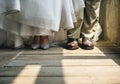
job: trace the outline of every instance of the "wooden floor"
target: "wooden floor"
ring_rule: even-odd
[[[99,46],[103,43],[101,43],[93,50],[84,50],[80,48],[81,49],[70,51],[71,50],[67,50],[61,47],[51,47],[50,49],[46,50],[27,50],[29,49],[16,50],[4,49],[0,50],[0,84],[120,84],[120,47],[117,47],[108,43],[106,43],[110,46],[106,46],[104,43],[105,46]]]

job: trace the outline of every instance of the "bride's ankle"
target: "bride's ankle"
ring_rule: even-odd
[[[49,40],[48,36],[40,36],[41,44],[49,44]]]
[[[40,36],[41,42],[41,48],[45,50],[49,48],[49,40],[48,36]]]
[[[40,44],[40,36],[34,36],[34,38],[32,44]]]

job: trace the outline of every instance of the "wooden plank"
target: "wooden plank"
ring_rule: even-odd
[[[120,64],[120,59],[74,59],[76,60],[69,59],[66,59],[62,60],[16,60],[12,61],[5,65],[7,67],[17,66],[15,67],[19,66],[21,67],[24,66],[22,67],[29,65],[35,65],[48,66],[48,67],[51,66],[119,66]]]
[[[15,67],[5,68],[1,70],[0,69],[1,74],[0,72],[0,77],[18,77],[16,76],[23,77],[37,77],[35,76],[40,77],[73,77],[76,76],[74,77],[78,76],[77,77],[81,76],[94,77],[106,77],[104,78],[115,76],[120,76],[120,67],[118,66],[78,66],[62,67],[43,67],[40,65],[27,65],[29,66],[21,67]]]
[[[31,55],[34,54],[32,55],[41,54],[53,54],[51,55],[58,54],[77,54],[77,53],[79,54],[82,53],[80,54],[85,53],[101,53],[101,52],[96,46],[94,50],[89,50],[87,51],[80,48],[76,50],[72,50],[71,52],[71,50],[67,50],[63,48],[59,47],[53,47],[47,50],[25,50],[23,51],[23,55],[28,54],[28,55],[31,54]],[[32,51],[32,52],[31,53],[31,51]]]
[[[49,54],[47,55],[53,54],[51,55],[58,54],[86,54],[84,53],[89,54],[104,54],[102,53],[107,54],[111,53],[109,54],[114,53],[120,53],[120,47],[96,47],[92,50],[85,50],[80,48],[76,50],[67,50],[61,47],[53,47],[47,50],[24,50],[22,54],[25,55],[32,55],[45,54]]]
[[[113,77],[109,77],[105,78],[103,77],[99,78],[95,77],[90,77],[83,76],[79,77],[0,77],[0,83],[3,84],[119,84],[120,83],[119,76]]]
[[[0,57],[2,55],[11,54],[15,54],[22,51],[22,50],[9,49],[0,49]]]
[[[12,59],[17,56],[17,54],[21,51],[13,51],[9,50],[11,51],[7,50],[9,51],[5,50],[0,50],[0,67],[2,67],[6,64]]]
[[[30,60],[28,61],[33,60],[41,60],[39,61],[44,60],[58,60],[71,59],[120,59],[120,54],[63,54],[49,55],[45,55],[47,54],[41,55],[42,54],[38,55],[20,55],[16,58],[14,59],[17,60]]]

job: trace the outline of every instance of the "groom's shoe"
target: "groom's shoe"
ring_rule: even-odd
[[[89,50],[94,49],[94,44],[92,40],[92,38],[84,37],[82,39],[82,48],[86,50]]]
[[[73,38],[68,38],[67,41],[66,45],[66,49],[71,50],[75,50],[79,48],[79,46],[77,40]]]

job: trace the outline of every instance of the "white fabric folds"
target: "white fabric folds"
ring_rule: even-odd
[[[0,13],[10,14],[15,13],[19,11],[20,11],[20,0],[0,0]]]
[[[5,0],[0,0],[0,14],[4,13],[6,10],[6,6],[5,8],[6,4],[5,6]]]
[[[6,16],[8,17],[3,19],[5,20],[0,22],[2,22],[2,29],[6,30],[19,35],[19,34],[23,34],[22,30],[27,30],[22,28],[26,28],[21,25],[26,25],[27,29],[30,31],[32,31],[33,31],[35,36],[36,33],[38,36],[39,32],[35,30],[38,30],[39,27],[41,31],[41,29],[46,29],[52,31],[59,31],[60,27],[64,28],[65,29],[70,29],[74,28],[74,27],[73,23],[76,22],[79,17],[78,16],[80,12],[80,9],[85,7],[83,0],[4,0],[7,1],[3,3],[7,4],[7,8],[6,12],[10,10],[10,11],[14,11],[14,10],[19,11],[21,12],[14,14]],[[30,33],[29,31],[29,34],[28,33],[27,31],[24,31],[24,36],[25,34],[28,35],[33,35],[33,33]]]

